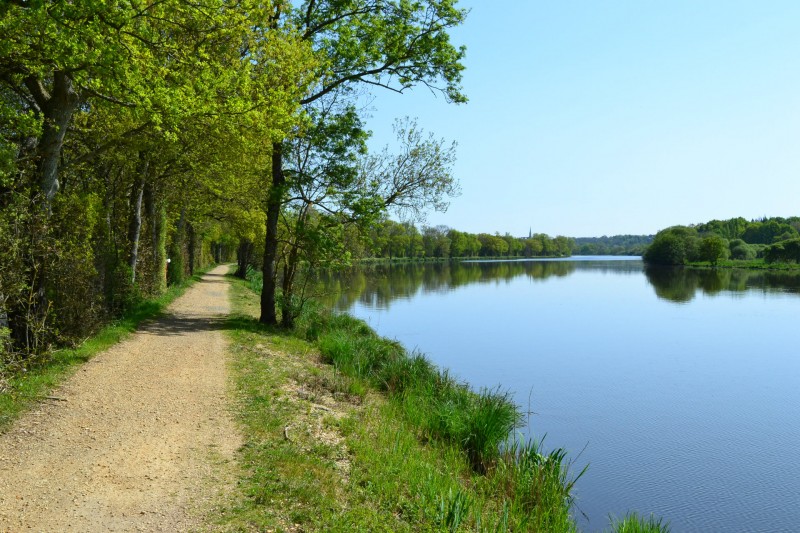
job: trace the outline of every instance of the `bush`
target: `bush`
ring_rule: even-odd
[[[800,239],[793,239],[777,243],[766,248],[764,258],[767,263],[783,262],[790,263],[795,263],[800,262]]]
[[[699,241],[695,229],[677,226],[660,231],[655,237],[651,245],[648,247],[643,256],[644,261],[652,264],[675,265],[682,265],[688,260],[695,260],[698,255],[698,247]]]
[[[710,235],[703,238],[700,242],[698,252],[699,260],[711,262],[715,266],[719,260],[723,260],[728,258],[729,254],[728,241],[717,235]]]
[[[730,246],[730,258],[737,260],[752,260],[757,258],[757,251],[753,245],[749,245],[740,240],[737,240],[742,244],[733,244],[737,241],[731,241]]]

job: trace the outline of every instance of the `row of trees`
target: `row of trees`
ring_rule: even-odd
[[[464,50],[451,44],[447,31],[463,21],[466,13],[449,0],[249,1],[208,0],[40,1],[13,0],[0,5],[0,229],[0,342],[4,361],[46,351],[50,345],[83,338],[99,324],[121,312],[141,295],[157,294],[202,264],[230,259],[238,250],[242,276],[250,264],[264,269],[261,322],[274,325],[280,317],[278,294],[284,292],[282,322],[291,326],[293,289],[299,265],[346,261],[346,245],[390,207],[411,217],[426,209],[444,209],[458,187],[451,173],[455,147],[422,132],[413,120],[397,123],[398,150],[369,155],[365,149],[368,133],[355,105],[367,87],[401,92],[420,83],[456,102],[466,101],[459,88]]]
[[[613,236],[591,237],[576,238],[573,253],[581,255],[625,255],[638,256],[642,255],[653,240],[653,235],[617,235]]]
[[[644,254],[644,261],[655,264],[681,265],[687,262],[705,261],[715,264],[726,259],[748,260],[763,259],[769,262],[800,262],[800,249],[795,243],[800,242],[800,217],[784,218],[777,217],[746,221],[743,217],[722,221],[714,220],[707,223],[690,226],[674,226],[658,232],[653,241]]]
[[[390,219],[385,219],[372,226],[360,250],[363,256],[393,259],[398,258],[411,258],[502,257],[562,257],[570,255],[575,247],[575,240],[561,236],[552,238],[544,234],[533,234],[527,238],[518,238],[507,233],[504,235],[483,233],[475,234],[459,231],[442,225],[434,226],[423,226],[421,231],[411,222],[396,222]]]

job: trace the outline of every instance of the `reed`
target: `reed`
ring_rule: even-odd
[[[613,517],[610,518],[611,524],[610,532],[615,533],[669,533],[670,529],[669,524],[664,522],[662,518],[657,518],[652,515],[645,517],[634,512],[632,512],[622,519],[618,520]]]

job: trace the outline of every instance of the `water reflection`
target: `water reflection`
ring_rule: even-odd
[[[519,277],[525,277],[534,282],[571,275],[576,272],[589,270],[606,274],[625,275],[644,273],[658,298],[677,303],[691,302],[699,293],[710,296],[725,292],[741,293],[747,291],[755,291],[800,294],[800,271],[767,271],[732,269],[701,270],[676,267],[646,266],[638,259],[583,258],[579,260],[474,261],[447,263],[376,265],[356,267],[343,272],[318,274],[318,290],[327,304],[341,310],[350,309],[356,302],[375,309],[388,309],[392,301],[408,299],[418,294],[444,293],[472,284],[508,283]]]
[[[345,310],[357,302],[374,309],[388,309],[393,300],[408,299],[417,294],[445,293],[472,284],[508,283],[517,278],[526,277],[532,281],[537,282],[556,277],[566,277],[582,269],[617,274],[639,274],[642,270],[641,260],[621,260],[617,258],[595,258],[591,260],[526,260],[504,261],[471,261],[447,263],[376,265],[360,266],[341,272],[319,274],[318,281],[323,300],[338,309]]]
[[[686,303],[694,299],[699,292],[705,295],[712,296],[725,292],[742,293],[746,291],[760,291],[766,293],[787,293],[800,294],[800,271],[768,271],[729,269],[713,269],[701,270],[676,267],[668,267],[646,266],[644,271],[648,281],[653,287],[658,298],[678,303]]]
[[[775,490],[795,501],[800,493],[800,461],[793,460],[800,437],[800,360],[793,349],[798,299],[783,294],[800,294],[800,272],[647,268],[638,260],[603,260],[528,261],[376,266],[323,276],[333,289],[329,301],[365,320],[380,333],[424,354],[476,388],[500,386],[516,393],[517,404],[536,412],[525,431],[580,455],[575,466],[592,465],[576,487],[583,531],[604,531],[609,513],[620,517],[630,509],[665,517],[676,531],[795,531],[800,520],[800,506],[775,506]]]

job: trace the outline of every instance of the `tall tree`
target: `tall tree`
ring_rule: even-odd
[[[378,87],[400,93],[419,84],[443,94],[451,102],[466,102],[460,86],[464,48],[458,48],[451,44],[448,31],[464,21],[467,12],[457,8],[455,0],[426,0],[411,2],[403,0],[306,0],[298,6],[286,1],[276,11],[276,20],[290,31],[294,31],[313,48],[319,67],[309,91],[299,102],[309,104],[336,91],[347,91],[357,86]],[[266,232],[263,265],[264,282],[261,300],[261,323],[277,324],[276,300],[278,250],[279,246],[278,221],[287,193],[287,181],[283,163],[284,145],[278,141],[273,144],[272,159],[271,189],[266,202]]]
[[[352,105],[339,108],[334,102],[309,112],[312,124],[303,136],[286,145],[287,158],[285,171],[289,194],[283,214],[282,262],[283,266],[281,323],[290,328],[294,317],[293,288],[301,259],[312,260],[316,265],[320,262],[341,262],[345,254],[341,251],[342,237],[348,224],[365,228],[388,210],[418,216],[427,208],[442,210],[447,207],[447,198],[458,193],[458,184],[451,174],[455,156],[455,145],[425,134],[410,120],[398,121],[395,130],[399,146],[396,152],[387,147],[379,154],[367,155],[365,142],[367,135]]]

